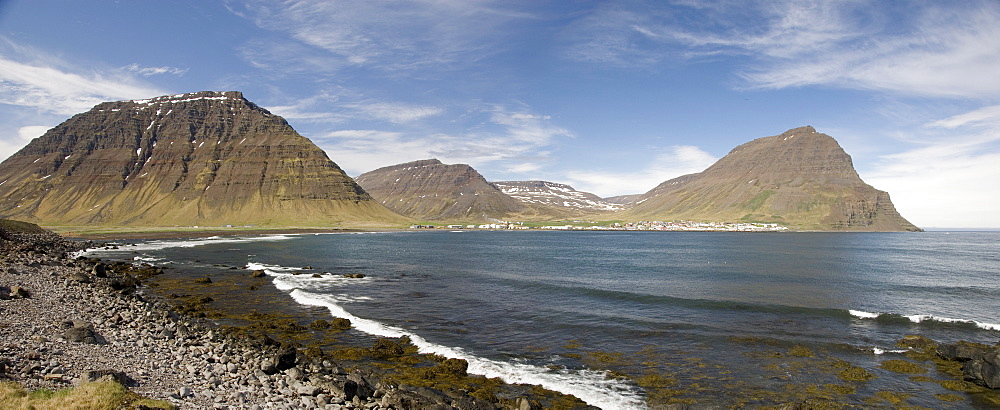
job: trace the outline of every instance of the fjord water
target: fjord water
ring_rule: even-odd
[[[185,241],[153,241],[110,253],[174,265],[171,275],[246,275],[246,271],[219,268],[212,265],[246,266],[267,271],[290,310],[306,305],[325,307],[333,315],[351,318],[357,330],[381,336],[410,335],[423,351],[469,359],[471,371],[568,392],[603,408],[643,407],[646,391],[630,382],[605,379],[603,369],[634,375],[664,374],[700,404],[730,405],[751,392],[782,390],[789,383],[843,383],[834,376],[804,368],[788,369],[774,359],[795,345],[864,367],[880,377],[857,387],[856,398],[878,391],[906,391],[909,404],[936,407],[949,406],[932,395],[951,392],[933,383],[921,383],[877,368],[880,362],[899,353],[896,341],[914,333],[942,342],[964,340],[992,344],[1000,340],[1000,232],[863,233],[727,233],[422,231],[354,234],[285,235],[260,238],[214,238]],[[306,266],[332,276],[292,275]],[[334,275],[363,273],[363,280]]]

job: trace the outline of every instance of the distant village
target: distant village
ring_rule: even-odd
[[[522,222],[513,222],[499,221],[495,223],[463,225],[459,224],[441,225],[412,225],[409,229],[440,229],[463,230],[528,230],[532,229],[569,231],[574,230],[603,231],[685,231],[708,232],[776,232],[787,231],[788,227],[773,223],[739,223],[676,221],[667,222],[659,221],[647,221],[623,223],[613,223],[609,225],[598,225],[593,222],[585,221],[575,221],[571,224],[534,226],[526,225]]]

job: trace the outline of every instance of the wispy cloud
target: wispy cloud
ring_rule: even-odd
[[[137,63],[133,63],[123,68],[124,70],[142,75],[143,76],[150,76],[166,74],[181,76],[190,70],[167,66],[155,67],[146,67],[142,66]]]
[[[118,70],[112,70],[104,72],[81,69],[26,47],[20,47],[5,39],[0,39],[0,72],[0,103],[29,108],[45,112],[66,115],[78,113],[104,101],[120,99],[141,98],[158,95],[165,93],[142,83]]]
[[[1000,181],[1000,106],[991,106],[927,123],[919,137],[910,137],[911,141],[924,141],[919,147],[898,153],[882,156],[875,168],[865,179],[872,185],[890,192],[899,211],[918,226],[932,220],[937,227],[982,227],[983,221],[995,220],[995,204],[1000,203],[1000,190],[996,190],[996,181]],[[943,129],[949,138],[941,138],[936,134]]]
[[[525,14],[506,9],[505,2],[481,0],[419,0],[403,2],[384,0],[375,0],[359,2],[334,2],[318,0],[301,0],[276,4],[266,1],[248,1],[240,5],[229,4],[235,14],[251,19],[260,27],[289,35],[305,47],[295,47],[295,55],[270,46],[268,40],[259,40],[254,47],[244,50],[263,67],[272,64],[286,66],[281,60],[320,59],[322,63],[313,65],[328,70],[348,66],[363,66],[387,71],[408,70],[416,67],[432,65],[439,69],[451,65],[478,59],[496,51],[502,43],[498,35],[499,28],[512,21],[525,18]],[[254,52],[262,47],[280,54],[279,58],[269,59],[265,53]]]
[[[573,42],[566,55],[577,60],[614,66],[648,66],[672,59],[681,60],[704,56],[739,57],[738,75],[752,88],[775,89],[813,85],[829,85],[848,88],[886,91],[909,95],[946,97],[993,98],[1000,93],[1000,77],[993,75],[1000,64],[1000,3],[992,1],[973,1],[943,5],[926,2],[895,4],[865,0],[844,1],[790,0],[744,1],[715,2],[632,2],[601,7],[569,28],[566,35]]]
[[[437,107],[407,104],[397,103],[377,102],[375,103],[363,103],[346,105],[345,107],[354,109],[361,114],[377,120],[383,120],[395,123],[406,123],[422,119],[439,115],[444,112],[444,109]]]
[[[355,175],[383,166],[420,159],[437,158],[447,163],[464,163],[476,166],[492,166],[511,172],[525,172],[540,169],[538,162],[547,160],[548,148],[559,138],[572,137],[571,132],[550,123],[551,119],[545,116],[518,111],[511,111],[498,106],[490,106],[484,122],[470,126],[468,131],[455,134],[437,132],[427,133],[375,130],[341,130],[313,137],[345,170]]]
[[[567,172],[564,177],[568,181],[577,189],[606,197],[619,195],[645,193],[664,181],[683,175],[700,172],[712,165],[718,159],[695,146],[679,145],[666,148],[641,169],[634,172],[619,172],[595,169],[580,169]]]

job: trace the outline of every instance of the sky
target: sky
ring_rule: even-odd
[[[920,227],[1000,228],[1000,1],[733,0],[570,1],[518,0],[397,0],[325,1],[192,0],[186,1],[0,0],[0,159],[8,157],[47,130],[99,103],[207,90],[242,92],[247,99],[285,118],[301,134],[311,139],[352,177],[379,167],[428,158],[471,165],[490,180],[548,180],[604,196],[641,193],[672,177],[703,170],[739,144],[808,124],[839,141],[865,182],[887,192],[902,215]]]

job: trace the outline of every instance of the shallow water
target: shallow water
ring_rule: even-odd
[[[972,397],[960,402],[943,402],[935,394],[955,394],[934,383],[917,381],[879,368],[881,361],[900,357],[895,342],[907,334],[918,334],[943,342],[966,340],[992,344],[1000,340],[1000,233],[723,233],[426,231],[358,234],[282,235],[260,238],[216,238],[187,241],[153,241],[109,253],[111,257],[140,258],[156,264],[173,263],[172,275],[247,275],[215,264],[265,269],[291,310],[318,305],[336,316],[351,318],[358,330],[381,336],[409,335],[422,350],[470,360],[470,371],[571,393],[603,408],[645,407],[644,400],[678,400],[707,405],[766,405],[812,397],[808,386],[839,385],[854,388],[854,393],[833,397],[837,400],[870,405],[880,391],[906,392],[904,404],[940,407],[976,405]],[[863,384],[838,380],[830,365],[838,358],[868,369],[879,378]],[[604,378],[608,369],[639,377],[660,377],[643,389],[634,382]],[[313,279],[311,273],[363,273],[363,280],[330,275]],[[788,354],[795,346],[804,347],[812,356]]]

